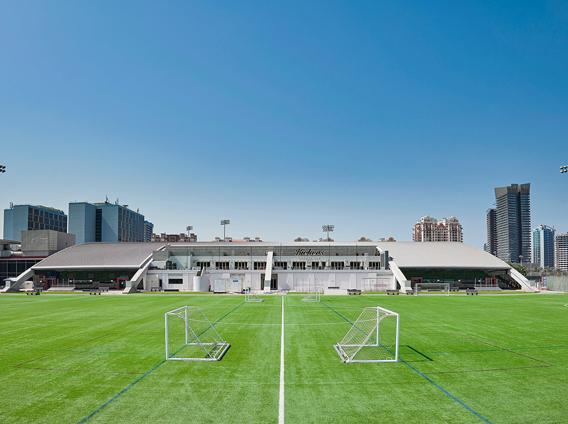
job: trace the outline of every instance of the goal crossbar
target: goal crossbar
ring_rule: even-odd
[[[421,292],[427,292],[430,294],[449,295],[450,291],[450,283],[443,283],[416,283],[414,287],[414,295],[418,295]]]
[[[350,363],[398,362],[399,335],[399,314],[381,307],[367,307],[362,312],[358,318],[353,324],[341,342],[333,346],[343,362]]]
[[[244,290],[245,294],[245,302],[264,302],[264,299],[253,293],[251,293],[251,289],[250,287],[246,287]]]
[[[302,301],[307,302],[319,302],[321,297],[321,289],[318,287],[314,287],[314,288],[310,290],[307,294],[302,300]]]
[[[165,338],[166,360],[193,361],[218,361],[223,357],[230,345],[230,344],[223,340],[215,328],[207,318],[200,308],[196,306],[185,306],[165,313]]]

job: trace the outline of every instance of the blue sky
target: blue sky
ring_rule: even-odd
[[[107,196],[141,212],[154,223],[156,232],[180,233],[191,224],[202,242],[223,234],[220,219],[231,219],[226,234],[235,238],[260,236],[264,241],[290,241],[297,237],[320,238],[322,224],[335,224],[334,239],[342,241],[393,236],[400,241],[411,241],[412,227],[426,213],[439,219],[455,215],[464,226],[464,241],[482,248],[486,235],[485,212],[494,203],[494,186],[531,182],[532,224],[554,225],[558,232],[568,232],[567,205],[568,174],[559,174],[559,166],[568,164],[568,4],[564,2],[403,2],[289,1],[285,2],[3,1],[0,5],[0,161],[8,170],[0,176],[0,204],[41,204],[67,210],[69,201],[100,202]]]

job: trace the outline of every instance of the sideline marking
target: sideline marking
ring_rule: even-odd
[[[164,360],[153,368],[120,392],[100,407],[78,423],[81,424],[85,422],[91,418],[123,394],[155,370],[168,361]],[[219,320],[212,324],[213,326],[234,311],[246,303],[243,302],[232,310],[226,314]]]
[[[470,407],[458,399],[440,386],[432,380],[402,359],[399,356],[399,361],[406,365],[427,381],[433,385],[445,394],[465,408],[483,421],[488,424],[493,424],[485,418],[475,411]],[[354,324],[338,312],[324,303],[319,302],[341,317],[345,320],[353,325]]]
[[[282,312],[281,349],[280,374],[280,380],[279,403],[279,424],[284,424],[284,327],[285,329],[284,322],[284,296],[282,296]]]

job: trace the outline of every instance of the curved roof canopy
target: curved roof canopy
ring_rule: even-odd
[[[71,246],[52,255],[33,266],[32,269],[74,269],[115,268],[140,268],[154,250],[158,250],[163,247],[164,243],[111,243],[98,243],[88,243]]]
[[[388,251],[389,255],[399,268],[417,268],[474,269],[510,269],[509,265],[496,257],[474,246],[458,242],[378,242],[377,244],[379,251]]]

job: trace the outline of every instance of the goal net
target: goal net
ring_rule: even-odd
[[[449,283],[416,283],[414,287],[414,295],[429,293],[427,294],[449,295],[449,291],[450,285]]]
[[[311,289],[310,290],[302,300],[302,301],[307,302],[319,302],[320,300],[321,291],[319,287],[315,287]]]
[[[257,295],[253,293],[251,293],[251,288],[249,287],[247,287],[243,290],[245,290],[245,302],[264,302],[264,299],[261,298]]]
[[[195,306],[185,306],[165,313],[165,331],[166,353],[166,360],[199,361],[207,361],[220,360],[231,345],[224,341],[199,307]]]
[[[344,363],[364,363],[387,362],[398,362],[399,336],[399,314],[380,307],[366,307],[341,341],[334,347]]]

